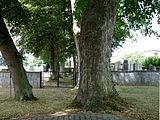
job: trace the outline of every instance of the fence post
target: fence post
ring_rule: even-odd
[[[10,74],[10,99],[12,96],[12,85],[11,87],[12,83],[11,85],[12,81],[11,72]]]
[[[42,88],[42,70],[40,73],[40,88]]]
[[[60,76],[58,71],[58,73],[57,84],[58,89],[59,87],[59,78]]]
[[[73,74],[73,88],[75,85],[75,76],[74,72],[72,72]]]
[[[74,75],[74,88],[77,84],[77,72],[75,70]]]

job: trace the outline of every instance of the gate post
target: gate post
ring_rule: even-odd
[[[59,87],[59,79],[60,75],[59,77],[59,71],[58,73],[57,84],[58,89]]]
[[[40,88],[44,87],[42,85],[42,70],[40,73]]]
[[[12,98],[12,77],[10,72],[10,98]]]
[[[77,84],[77,72],[75,70],[74,75],[74,88]]]

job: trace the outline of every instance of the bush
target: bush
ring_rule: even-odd
[[[153,57],[147,57],[141,62],[143,66],[149,66],[151,64],[154,66],[160,66],[160,57],[156,56],[151,56]]]

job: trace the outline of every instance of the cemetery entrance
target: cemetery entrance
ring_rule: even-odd
[[[50,71],[48,72],[42,72],[42,87],[57,87],[68,88],[72,88],[76,86],[77,82],[77,72],[56,72],[54,73]]]

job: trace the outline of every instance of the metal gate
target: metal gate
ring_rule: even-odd
[[[77,72],[56,72],[54,73],[51,71],[47,72],[42,72],[42,87],[58,87],[71,88],[75,87],[77,83],[77,79],[78,75],[77,77]]]

